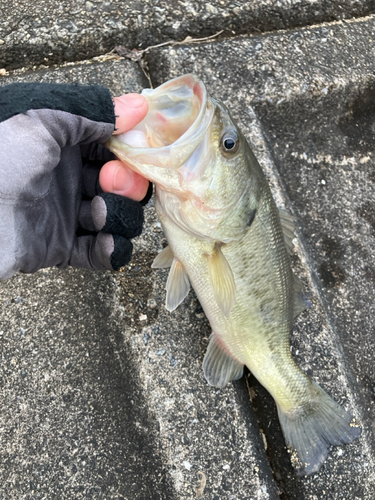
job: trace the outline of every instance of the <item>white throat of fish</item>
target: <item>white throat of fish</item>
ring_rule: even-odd
[[[192,193],[186,192],[181,197],[181,193],[176,193],[166,190],[162,187],[156,185],[155,202],[155,207],[161,217],[165,216],[172,220],[176,225],[193,236],[206,241],[220,241],[224,243],[240,239],[244,233],[243,223],[237,227],[232,222],[229,228],[223,227],[223,222],[231,218],[231,214],[237,211],[248,191],[250,183],[246,183],[237,197],[223,207],[216,208],[203,201]]]

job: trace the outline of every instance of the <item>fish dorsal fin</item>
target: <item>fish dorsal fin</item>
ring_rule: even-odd
[[[218,243],[216,243],[212,253],[206,255],[207,258],[210,281],[213,288],[214,295],[219,306],[225,316],[228,316],[234,305],[236,300],[235,293],[235,283],[233,273],[229,264],[222,252]]]
[[[168,245],[157,255],[153,262],[151,266],[153,268],[166,268],[171,267],[173,260],[174,256],[172,251],[169,245]]]
[[[295,222],[293,217],[286,208],[279,209],[280,219],[284,237],[285,242],[288,253],[292,253],[293,246],[292,242],[295,236]],[[307,308],[307,306],[302,295],[302,290],[303,286],[300,280],[294,275],[293,285],[294,291],[294,301],[293,316],[294,318]]]
[[[294,318],[307,308],[307,307],[302,295],[302,290],[303,286],[300,280],[295,276],[294,277],[293,283],[294,289],[294,303],[293,316]]]
[[[293,217],[286,208],[279,209],[280,220],[283,232],[285,243],[289,254],[293,253],[292,252],[293,246],[292,242],[295,236],[295,222]]]
[[[208,383],[213,386],[219,388],[224,388],[229,381],[238,379],[242,377],[244,365],[231,356],[223,344],[215,333],[212,333],[208,347],[203,362],[203,368],[205,377]]]
[[[155,131],[146,124],[145,126],[147,139],[150,146],[150,147],[155,148],[163,147],[166,145]]]
[[[188,276],[181,262],[175,258],[174,258],[171,266],[166,286],[167,291],[166,302],[166,309],[171,312],[176,309],[181,302],[185,299],[189,292],[190,288],[190,284]]]

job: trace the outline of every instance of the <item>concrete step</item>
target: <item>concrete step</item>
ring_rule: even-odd
[[[363,423],[362,439],[344,448],[335,448],[320,473],[307,479],[297,478],[291,470],[282,447],[282,439],[273,402],[254,379],[259,422],[266,435],[274,474],[287,498],[307,499],[324,498],[374,498],[374,425],[373,371],[372,354],[374,347],[373,299],[375,295],[374,274],[374,131],[374,56],[368,45],[373,43],[375,32],[374,19],[367,19],[261,36],[200,45],[163,48],[152,53],[150,67],[155,85],[182,73],[193,72],[206,82],[212,95],[224,101],[239,121],[269,178],[276,200],[290,208],[297,220],[298,240],[294,261],[296,272],[305,283],[305,293],[313,303],[313,308],[303,313],[297,320],[291,336],[292,350],[300,366],[319,383],[339,402],[352,409]]]
[[[362,17],[375,13],[373,0],[342,0],[338,3],[325,0],[251,0],[246,2],[214,0],[209,2],[176,0],[169,2],[162,0],[102,2],[64,0],[60,2],[48,0],[41,0],[37,2],[3,0],[1,5],[2,21],[0,27],[0,67],[13,68],[86,59],[110,51],[119,43],[130,48],[142,48],[170,40],[184,40],[187,36],[198,37],[210,36],[224,29],[224,36],[232,36],[246,33],[251,34],[300,27],[330,21]]]
[[[205,81],[212,95],[221,99],[238,119],[268,177],[277,203],[287,205],[295,215],[299,231],[292,263],[313,306],[297,319],[291,336],[292,350],[299,365],[338,401],[357,415],[364,425],[361,439],[349,446],[334,448],[319,474],[306,479],[296,476],[286,451],[273,401],[251,375],[220,392],[204,383],[201,364],[211,330],[193,293],[172,315],[164,310],[166,271],[150,271],[150,262],[165,243],[151,203],[146,210],[147,223],[143,235],[136,241],[133,262],[121,274],[44,270],[33,276],[17,276],[0,286],[2,346],[0,370],[5,404],[0,414],[1,498],[93,498],[141,500],[150,498],[185,499],[194,497],[204,472],[207,482],[202,498],[215,499],[372,500],[374,489],[372,332],[374,287],[373,252],[373,106],[374,58],[369,46],[375,38],[373,18],[210,43],[162,48],[151,51],[149,62],[153,84],[193,71]],[[103,62],[94,61],[1,79],[3,84],[14,80],[104,83],[116,94],[139,90],[148,83],[136,64],[122,58]]]
[[[203,498],[213,500],[276,500],[278,491],[265,451],[265,446],[249,396],[246,378],[221,391],[208,386],[203,377],[202,362],[211,330],[194,293],[171,315],[164,309],[166,270],[151,271],[151,261],[166,243],[151,202],[146,209],[145,231],[135,242],[135,252],[131,264],[120,273],[44,270],[34,275],[18,275],[0,285],[2,361],[1,366],[3,405],[0,414],[1,442],[0,499],[30,498],[151,500],[193,499],[205,479]],[[94,62],[6,78],[2,82],[23,81],[101,83],[109,86],[115,94],[140,90],[145,85],[144,76],[135,63],[126,59],[99,64]]]

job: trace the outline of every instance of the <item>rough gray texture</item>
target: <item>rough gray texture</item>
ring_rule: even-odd
[[[119,96],[128,92],[140,92],[144,87],[148,85],[148,81],[136,64],[127,59],[125,59],[115,56],[109,58],[105,57],[103,62],[100,57],[99,60],[89,60],[76,64],[69,63],[61,67],[50,69],[41,70],[37,72],[27,71],[18,71],[11,75],[4,78],[0,78],[0,85],[4,85],[16,82],[31,82],[38,81],[42,82],[92,84],[100,84],[108,87],[114,96]]]
[[[194,72],[206,82],[212,95],[222,99],[242,125],[252,144],[255,152],[269,176],[277,200],[290,206],[297,219],[299,239],[299,248],[294,258],[296,269],[305,282],[305,292],[314,306],[298,318],[291,337],[293,352],[300,366],[329,392],[341,404],[352,408],[363,424],[363,438],[349,446],[334,449],[319,474],[307,479],[297,478],[288,463],[272,400],[253,379],[258,418],[269,444],[268,450],[275,477],[288,499],[342,498],[359,499],[372,499],[375,486],[373,396],[373,338],[374,256],[373,245],[375,219],[373,162],[374,76],[375,65],[372,53],[365,49],[375,36],[374,20],[368,20],[216,43],[159,49],[150,58],[151,72],[155,85],[183,73]]]
[[[117,43],[132,48],[144,48],[170,39],[181,40],[187,36],[198,37],[211,35],[224,29],[226,37],[245,33],[256,33],[284,29],[330,21],[363,16],[375,13],[375,0],[343,0],[337,3],[330,0],[251,0],[247,2],[236,0],[231,1],[213,0],[209,2],[193,1],[138,0],[109,2],[97,2],[86,0],[65,0],[61,1],[45,0],[38,2],[3,0],[1,5],[2,21],[0,28],[0,67],[14,68],[36,64],[57,63],[86,59],[112,50]]]
[[[150,270],[151,262],[165,242],[151,205],[146,210],[145,232],[135,242],[135,253],[131,263],[122,273],[94,273],[72,270],[64,272],[46,270],[33,275],[18,275],[0,285],[0,343],[1,410],[0,416],[0,500],[39,498],[129,500],[172,499],[187,500],[195,497],[203,472],[207,481],[203,497],[208,500],[277,500],[277,486],[273,480],[256,417],[249,401],[245,379],[221,391],[210,388],[204,380],[201,366],[210,333],[209,325],[193,293],[172,316],[164,309],[166,272]],[[144,78],[138,67],[128,60],[113,60],[100,64],[95,62],[2,79],[5,84],[14,80],[95,83],[106,83],[116,95],[126,91],[139,91],[144,85]]]
[[[374,18],[204,44],[155,49],[148,56],[154,85],[192,70],[206,82],[211,93],[224,101],[239,121],[268,177],[277,203],[289,206],[296,216],[298,229],[293,265],[313,306],[297,319],[291,337],[292,351],[299,365],[347,409],[352,409],[363,423],[363,436],[350,446],[333,448],[320,473],[306,479],[296,476],[285,447],[272,399],[251,375],[220,392],[204,383],[201,363],[211,330],[193,293],[172,315],[164,310],[166,271],[149,269],[153,258],[165,243],[151,203],[146,209],[146,230],[136,242],[132,264],[120,274],[46,270],[29,277],[18,275],[0,286],[0,392],[0,499],[95,498],[137,500],[194,498],[203,472],[208,478],[202,499],[373,500],[375,487],[374,448],[374,389],[373,348],[375,279],[374,254],[374,133],[375,62],[369,46],[375,39]],[[7,44],[0,45],[14,64],[31,64],[42,61],[48,44],[54,43],[47,62],[81,58],[110,49],[117,43],[144,46],[170,38],[207,35],[225,27],[237,33],[270,30],[373,13],[375,2],[273,1],[201,5],[180,1],[177,7],[155,2],[147,15],[148,4],[90,4],[28,5],[28,15],[23,4],[4,4]],[[1,81],[42,81],[104,83],[116,94],[139,90],[148,84],[137,66],[125,59],[107,57],[34,73],[19,72]]]
[[[153,49],[148,56],[154,87],[174,75],[191,72],[203,76],[212,94],[222,98],[231,109],[244,108],[239,118],[247,118],[247,104],[254,106],[267,102],[278,105],[279,101],[285,101],[308,98],[317,99],[338,88],[355,93],[358,86],[373,78],[374,60],[372,51],[368,50],[368,45],[375,41],[375,17],[367,20],[358,20],[327,24],[319,27],[251,37],[240,37],[236,39],[219,42],[212,41],[195,45],[186,45]]]
[[[122,335],[123,321],[117,298],[117,290],[112,274],[81,271],[66,271],[46,270],[34,275],[16,276],[0,286],[1,317],[0,324],[1,341],[0,372],[1,394],[0,431],[0,496],[1,500],[54,498],[69,499],[139,499],[154,498],[175,499],[174,489],[163,458],[159,451],[159,430],[149,408],[147,396],[141,386],[130,348],[123,343],[121,355],[115,350],[113,338]]]

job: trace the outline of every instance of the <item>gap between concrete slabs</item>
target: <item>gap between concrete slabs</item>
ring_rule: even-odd
[[[209,325],[193,293],[172,316],[164,308],[166,272],[150,270],[151,261],[165,243],[152,203],[146,209],[146,221],[144,233],[136,240],[133,261],[122,273],[44,270],[34,275],[19,275],[0,285],[1,362],[2,394],[0,455],[2,466],[0,473],[0,498],[5,500],[18,498],[105,499],[147,500],[151,499],[180,500],[195,498],[203,473],[207,480],[203,498],[209,500],[276,500],[278,488],[273,479],[254,412],[250,404],[245,379],[233,384],[223,391],[210,388],[204,380],[201,364],[210,334]],[[138,67],[127,59],[100,64],[91,62],[2,79],[2,84],[18,81],[101,83],[110,87],[114,94],[140,90],[147,84]]]
[[[230,2],[221,0],[195,1],[136,0],[111,2],[102,2],[62,0],[41,0],[35,3],[24,0],[3,0],[1,6],[2,20],[0,28],[0,68],[11,68],[82,60],[110,51],[118,43],[130,48],[144,48],[170,39],[183,40],[186,36],[199,37],[211,35],[224,29],[226,36],[281,30],[337,20],[362,17],[375,12],[374,0],[342,0],[338,3],[327,0],[250,0],[246,2],[235,0]]]
[[[149,60],[154,85],[184,73],[193,72],[206,82],[211,94],[221,99],[230,108],[251,141],[256,155],[269,175],[276,199],[287,204],[296,216],[299,236],[294,261],[296,271],[305,283],[305,292],[313,303],[313,308],[298,317],[291,338],[293,352],[300,366],[326,389],[337,401],[353,411],[362,420],[363,434],[361,439],[349,446],[334,449],[319,474],[307,479],[298,478],[289,468],[273,402],[262,388],[254,381],[258,418],[269,443],[269,455],[276,478],[287,499],[373,499],[375,489],[374,458],[373,378],[374,326],[373,322],[374,284],[374,211],[373,162],[374,136],[374,54],[375,26],[373,18],[349,23],[335,23],[331,25],[227,41],[154,50]]]

